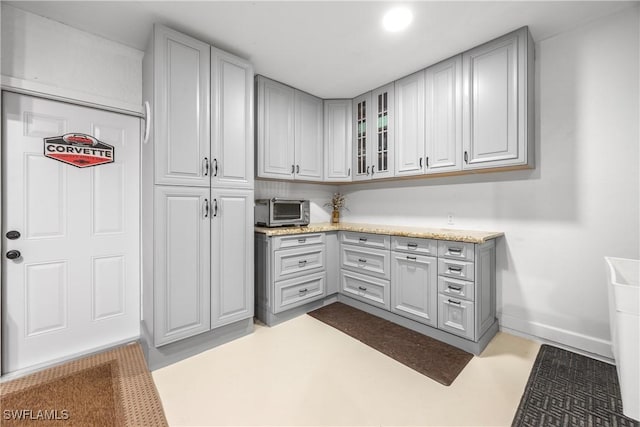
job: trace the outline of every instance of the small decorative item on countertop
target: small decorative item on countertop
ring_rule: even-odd
[[[345,199],[344,195],[335,192],[330,202],[326,203],[324,206],[332,207],[333,211],[332,212],[332,217],[331,222],[335,224],[339,222],[340,214],[340,209],[347,209],[345,205]]]

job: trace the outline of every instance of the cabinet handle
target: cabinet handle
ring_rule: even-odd
[[[450,271],[456,272],[457,273],[461,273],[462,271],[462,267],[456,266],[449,266],[448,269]]]
[[[366,263],[367,261],[368,260],[364,259],[359,258],[358,261],[362,263]]]
[[[300,169],[299,165],[296,165],[296,173],[298,174],[300,173]]]
[[[423,162],[423,160],[421,156],[419,159],[419,167],[422,168]]]
[[[143,144],[147,144],[149,140],[150,134],[151,118],[151,114],[149,101],[144,101],[145,114],[144,118],[145,122],[145,128],[144,133]]]
[[[203,160],[204,177],[209,175],[209,162],[207,157],[206,156]]]
[[[466,150],[464,153],[464,159],[465,163],[469,164],[468,163],[468,153]]]
[[[412,248],[417,248],[419,244],[410,242],[408,244],[407,242],[407,247]]]
[[[216,158],[213,159],[214,167],[214,177],[217,177],[218,173],[218,162]]]
[[[216,217],[217,217],[218,213],[218,204],[217,199],[214,199],[214,212],[213,216]]]
[[[449,299],[448,298],[448,302],[452,304],[461,305],[461,302],[460,301],[456,301]]]
[[[209,216],[209,203],[208,199],[205,198],[204,201],[204,218],[208,218]]]
[[[461,287],[457,287],[449,285],[448,284],[448,289],[458,292],[459,292],[463,289]]]
[[[300,238],[299,240],[298,238],[298,243],[304,243],[306,242],[306,238]]]
[[[351,168],[348,168],[348,172],[347,176],[351,176]]]
[[[308,260],[300,260],[298,263],[299,267],[302,267],[306,265],[307,261]]]
[[[295,165],[292,165],[291,175],[292,174],[296,173],[295,172]]]
[[[426,157],[425,158],[426,167],[429,168],[429,157],[428,156]]]
[[[370,166],[367,166],[366,173],[367,176],[369,176],[370,172]]]
[[[460,248],[450,248],[452,247],[448,248],[448,252],[453,253],[460,254],[462,253],[462,249]]]
[[[371,175],[373,176],[375,172],[375,165],[371,167]]]
[[[406,260],[411,260],[416,261],[416,257],[410,256],[405,257],[408,259]]]
[[[359,239],[360,242],[367,242],[367,238],[361,237]]]
[[[308,292],[308,289],[306,288],[299,290],[299,293],[304,293]]]
[[[366,291],[367,289],[366,287],[360,286],[358,288],[359,290]]]

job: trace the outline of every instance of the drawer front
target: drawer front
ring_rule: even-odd
[[[310,233],[308,234],[300,234],[283,236],[279,236],[273,237],[273,246],[272,244],[274,250],[298,247],[325,243],[325,233]]]
[[[438,279],[438,292],[444,295],[458,299],[463,299],[471,301],[475,301],[475,282],[471,282],[447,277],[440,276]]]
[[[312,246],[274,251],[274,281],[278,281],[307,274],[325,269],[326,261],[326,245],[316,245]]]
[[[462,260],[473,262],[474,260],[474,256],[475,244],[471,243],[462,242],[446,241],[438,241],[438,257],[442,257],[446,258]]]
[[[349,245],[341,245],[341,251],[340,256],[342,268],[349,269],[358,272],[386,279],[390,279],[390,252],[386,250],[373,249]]]
[[[390,249],[390,236],[386,235],[365,233],[350,232],[346,231],[340,231],[340,241],[344,243],[366,247],[381,249]]]
[[[276,283],[275,288],[275,300],[274,313],[278,313],[303,304],[325,297],[326,281],[326,273],[322,272],[305,276]]]
[[[389,281],[376,278],[341,269],[340,274],[340,289],[342,293],[351,297],[376,306],[390,310],[390,288]]]
[[[475,307],[474,303],[460,299],[450,297],[443,295],[439,295],[438,320],[438,328],[442,330],[471,340],[475,340],[475,326],[474,322],[475,316]]]
[[[412,238],[393,236],[391,246],[392,250],[397,251],[413,253],[420,255],[433,256],[437,256],[437,241],[432,239]]]
[[[473,281],[474,279],[474,264],[470,262],[439,258],[438,261],[438,275],[456,278],[464,280]]]

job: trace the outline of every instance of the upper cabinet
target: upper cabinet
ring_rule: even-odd
[[[419,175],[424,173],[425,133],[425,75],[424,71],[420,71],[395,82],[396,106],[395,155],[395,176]]]
[[[371,92],[358,96],[353,101],[353,180],[356,181],[370,179],[371,170],[370,169],[370,149],[371,142],[369,136],[372,132],[370,130],[371,126],[367,112],[371,104]]]
[[[211,47],[211,172],[211,179],[213,187],[253,188],[253,171],[254,165],[253,142],[253,69],[250,63],[216,48]]]
[[[322,180],[323,172],[323,105],[321,99],[261,76],[257,76],[257,132],[256,136],[257,152],[257,176],[265,178],[313,180]]]
[[[338,100],[324,100],[324,181],[351,181],[352,157],[352,100],[336,99]]]
[[[462,168],[462,62],[461,54],[427,68],[425,72],[426,105],[425,112],[425,173],[434,173],[458,171]]]
[[[462,57],[464,86],[463,123],[463,169],[472,169],[502,167],[533,167],[534,129],[533,115],[534,109],[533,86],[534,46],[527,27],[520,29],[464,53]]]
[[[207,44],[165,27],[156,25],[154,30],[153,65],[153,91],[155,98],[153,104],[155,155],[155,184],[210,187],[210,124],[209,120],[210,92],[210,46]]]

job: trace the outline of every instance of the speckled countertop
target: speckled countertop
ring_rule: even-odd
[[[313,223],[304,227],[281,227],[275,228],[259,227],[255,226],[255,232],[264,234],[268,236],[277,236],[320,232],[341,231],[347,231],[390,235],[407,237],[424,238],[475,243],[483,243],[488,240],[503,236],[503,232],[480,231],[456,229],[448,229],[415,227],[395,226],[374,224],[344,223],[333,224],[329,223]]]

